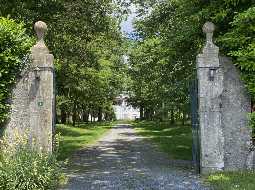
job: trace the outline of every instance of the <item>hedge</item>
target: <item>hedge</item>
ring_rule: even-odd
[[[15,80],[24,65],[25,56],[28,52],[32,44],[32,38],[27,35],[23,23],[17,23],[11,19],[0,17],[0,125],[1,127],[7,118],[9,108],[8,99],[11,94],[11,90],[14,84],[15,84]]]

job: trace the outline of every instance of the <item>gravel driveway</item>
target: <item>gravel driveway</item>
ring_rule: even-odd
[[[125,125],[119,125],[114,128],[96,144],[88,148],[81,150],[74,155],[72,159],[71,167],[67,170],[67,174],[70,179],[67,187],[61,189],[64,190],[209,190],[202,185],[199,179],[192,170],[186,167],[191,165],[188,161],[171,161],[165,153],[159,151],[157,147],[144,138],[136,135],[135,131],[131,126]]]

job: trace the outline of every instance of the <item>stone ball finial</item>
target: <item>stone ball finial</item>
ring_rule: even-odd
[[[208,52],[211,51],[209,52],[214,52],[216,54],[218,53],[219,49],[213,42],[213,38],[214,32],[216,28],[214,24],[215,23],[210,22],[206,22],[203,27],[203,31],[206,35],[206,44],[203,50],[204,53]]]
[[[38,39],[38,41],[40,41],[44,39],[45,34],[47,31],[47,27],[46,23],[42,22],[43,21],[39,21],[35,23],[34,28],[35,31],[37,35]]]
[[[203,27],[203,32],[206,33],[213,33],[215,31],[215,27],[214,23],[210,22],[206,22]]]
[[[45,34],[47,31],[47,27],[46,23],[42,22],[43,21],[39,21],[35,23],[34,28],[35,31],[37,35],[37,42],[32,48],[32,53],[34,54],[43,53],[48,54],[49,52],[49,51],[46,45],[45,44],[44,40]]]

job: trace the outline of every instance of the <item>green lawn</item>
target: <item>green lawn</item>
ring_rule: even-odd
[[[134,122],[133,124],[134,126],[137,130],[139,135],[141,135],[147,137],[157,144],[158,144],[160,149],[165,152],[173,159],[192,160],[192,133],[191,128],[189,125],[185,126],[180,125],[174,126],[176,125],[170,125],[169,123],[165,122],[164,123],[143,121],[144,122]]]
[[[137,134],[147,137],[154,142],[159,145],[160,149],[165,152],[169,154],[170,158],[176,159],[191,160],[192,158],[192,135],[190,126],[180,126],[182,125],[173,126],[168,123],[150,122],[145,121],[141,122],[134,122],[133,125],[139,133]],[[205,182],[211,184],[215,190],[255,190],[255,171],[248,171],[244,172],[224,172],[213,174],[209,176],[203,176]]]
[[[210,183],[214,188],[214,190],[255,190],[255,172],[253,171],[247,171],[243,172],[225,172],[213,174],[208,177],[206,177],[206,181]]]
[[[111,128],[114,124],[114,123],[107,122],[109,123],[103,122],[102,123],[98,123],[80,124],[79,127],[73,127],[70,125],[66,125],[60,124],[56,126],[57,135],[59,132],[60,136],[59,153],[58,160],[63,160],[71,156],[74,152],[91,144],[95,142]]]

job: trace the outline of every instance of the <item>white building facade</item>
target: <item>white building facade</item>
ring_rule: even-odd
[[[123,94],[116,98],[116,100],[117,104],[113,106],[117,121],[118,120],[132,120],[139,119],[140,117],[140,110],[133,107],[129,105],[128,104],[127,102],[128,96]]]

